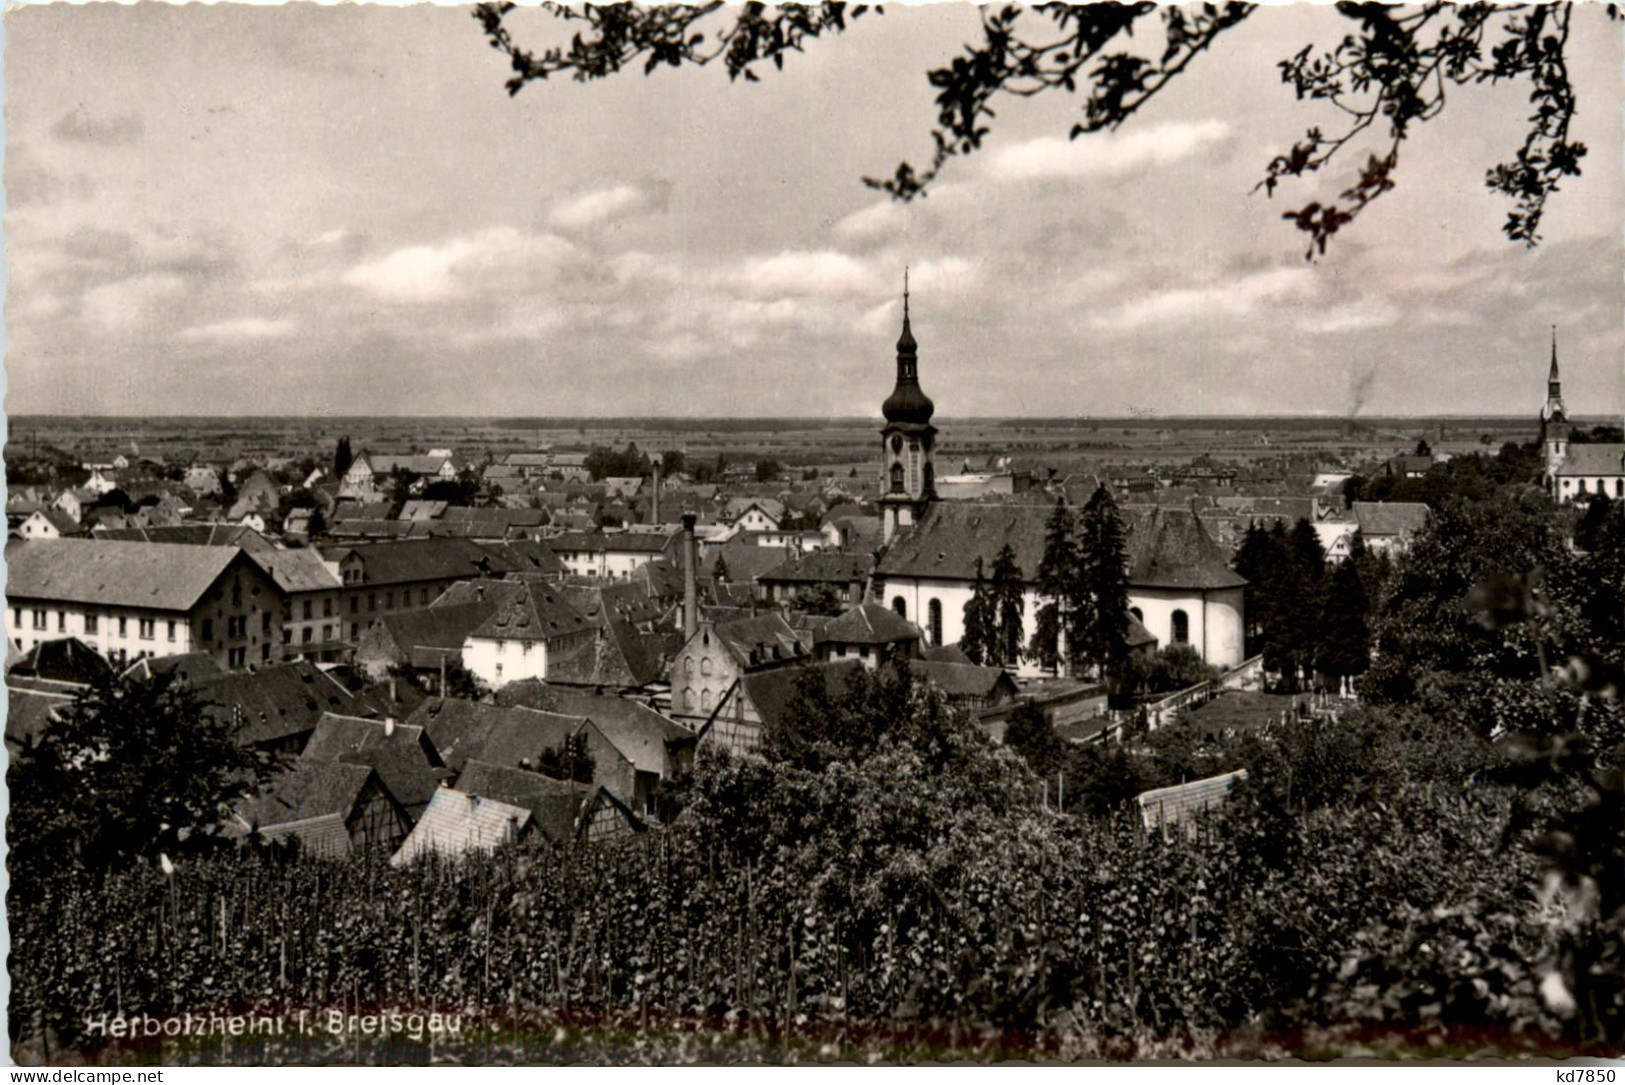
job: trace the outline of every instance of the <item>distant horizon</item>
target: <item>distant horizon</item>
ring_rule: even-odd
[[[605,423],[672,422],[806,422],[877,423],[884,421],[878,411],[874,415],[750,414],[679,415],[639,414],[634,415],[598,414],[553,415],[385,413],[357,414],[326,414],[322,413],[112,414],[84,412],[36,412],[8,414],[13,428],[22,421],[75,419],[136,422],[320,420],[324,422],[365,421],[407,422],[418,421],[558,423],[565,426],[582,422]],[[1539,422],[1539,410],[1520,413],[1339,414],[1316,411],[1291,414],[1269,413],[1190,413],[1149,415],[1029,415],[1023,414],[937,415],[932,421],[940,431],[946,424],[1000,422],[1093,423],[1145,426],[1163,422],[1215,421],[1226,422],[1310,421],[1374,423],[1379,422]],[[1568,412],[1569,422],[1617,423],[1625,421],[1619,414]]]

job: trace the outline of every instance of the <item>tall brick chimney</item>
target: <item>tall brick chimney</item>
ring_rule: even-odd
[[[693,637],[698,627],[698,602],[696,540],[694,532],[696,521],[695,515],[685,513],[682,517],[682,530],[681,543],[684,584],[683,627],[685,639]]]

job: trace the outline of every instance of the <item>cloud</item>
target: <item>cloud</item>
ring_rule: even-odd
[[[769,257],[748,258],[739,266],[725,274],[722,285],[737,293],[760,298],[776,298],[790,296],[843,296],[868,294],[885,289],[878,278],[860,259],[832,250],[808,251],[787,250]]]
[[[664,192],[654,192],[634,184],[622,183],[609,187],[589,191],[561,201],[549,214],[548,223],[555,228],[573,231],[585,230],[610,220],[645,214],[658,209],[664,202]]]
[[[1223,282],[1161,290],[1126,302],[1115,311],[1103,313],[1090,321],[1093,326],[1106,329],[1131,330],[1196,320],[1250,315],[1260,307],[1300,303],[1317,295],[1322,289],[1322,282],[1312,268],[1275,268]]]
[[[57,120],[50,130],[54,136],[65,141],[103,146],[126,145],[137,141],[144,133],[144,123],[137,114],[119,114],[103,117],[91,116],[81,108],[70,111]]]
[[[216,322],[186,328],[177,334],[177,340],[190,343],[205,343],[230,344],[280,338],[291,335],[296,329],[294,322],[285,319],[271,320],[254,317],[247,317]]]
[[[380,259],[355,266],[341,276],[342,283],[362,289],[383,300],[404,303],[432,303],[473,296],[483,290],[520,291],[535,288],[557,280],[560,269],[578,254],[574,244],[554,235],[523,232],[509,227],[498,227],[433,245],[416,245],[397,249]]]
[[[864,242],[889,238],[906,232],[909,226],[909,209],[895,200],[884,200],[845,216],[835,223],[833,229],[838,238],[853,242]]]
[[[1009,182],[1072,180],[1087,177],[1121,177],[1167,166],[1197,154],[1229,137],[1227,123],[1216,119],[1197,122],[1171,122],[1121,133],[1091,134],[1072,140],[1045,136],[1005,148],[990,158],[986,173],[994,180]]]

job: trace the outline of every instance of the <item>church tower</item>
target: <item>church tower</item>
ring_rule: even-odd
[[[1570,428],[1562,400],[1556,343],[1556,330],[1554,325],[1552,333],[1551,357],[1547,383],[1547,397],[1541,413],[1540,439],[1545,478],[1548,484],[1552,486],[1556,471],[1568,454]]]
[[[882,430],[882,491],[883,541],[889,544],[900,529],[918,524],[929,502],[935,499],[933,454],[936,429],[930,423],[935,406],[920,387],[917,369],[917,345],[910,330],[908,281],[905,270],[904,309],[902,331],[897,347],[895,388],[882,406],[886,424]]]

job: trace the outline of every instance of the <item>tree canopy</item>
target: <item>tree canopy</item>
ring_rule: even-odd
[[[1334,8],[1347,22],[1346,33],[1280,60],[1281,79],[1300,101],[1328,102],[1342,115],[1337,127],[1312,126],[1264,166],[1257,188],[1272,196],[1278,186],[1348,163],[1346,186],[1334,200],[1307,202],[1281,216],[1308,236],[1307,258],[1325,253],[1330,239],[1394,186],[1401,148],[1418,127],[1439,118],[1451,98],[1472,88],[1511,83],[1526,84],[1531,105],[1520,142],[1486,170],[1485,185],[1513,201],[1502,230],[1513,241],[1537,245],[1546,202],[1566,178],[1578,176],[1588,148],[1569,133],[1579,103],[1566,65],[1574,4],[1447,4],[1438,0],[1412,7],[1343,2]],[[905,202],[925,195],[952,161],[982,149],[1003,100],[1063,93],[1083,99],[1070,138],[1113,130],[1130,120],[1259,8],[1247,3],[1164,6],[1142,3],[982,7],[980,37],[926,77],[936,92],[932,159],[921,168],[902,161],[888,177],[865,177],[864,183]],[[819,40],[837,36],[863,16],[884,14],[884,7],[837,2],[727,8],[720,0],[643,7],[622,3],[573,6],[549,0],[540,6],[569,32],[568,43],[532,48],[518,41],[504,19],[516,6],[509,0],[494,0],[474,9],[490,45],[510,57],[509,94],[558,75],[587,83],[623,72],[720,65],[731,80],[758,81],[767,64],[777,69]]]

